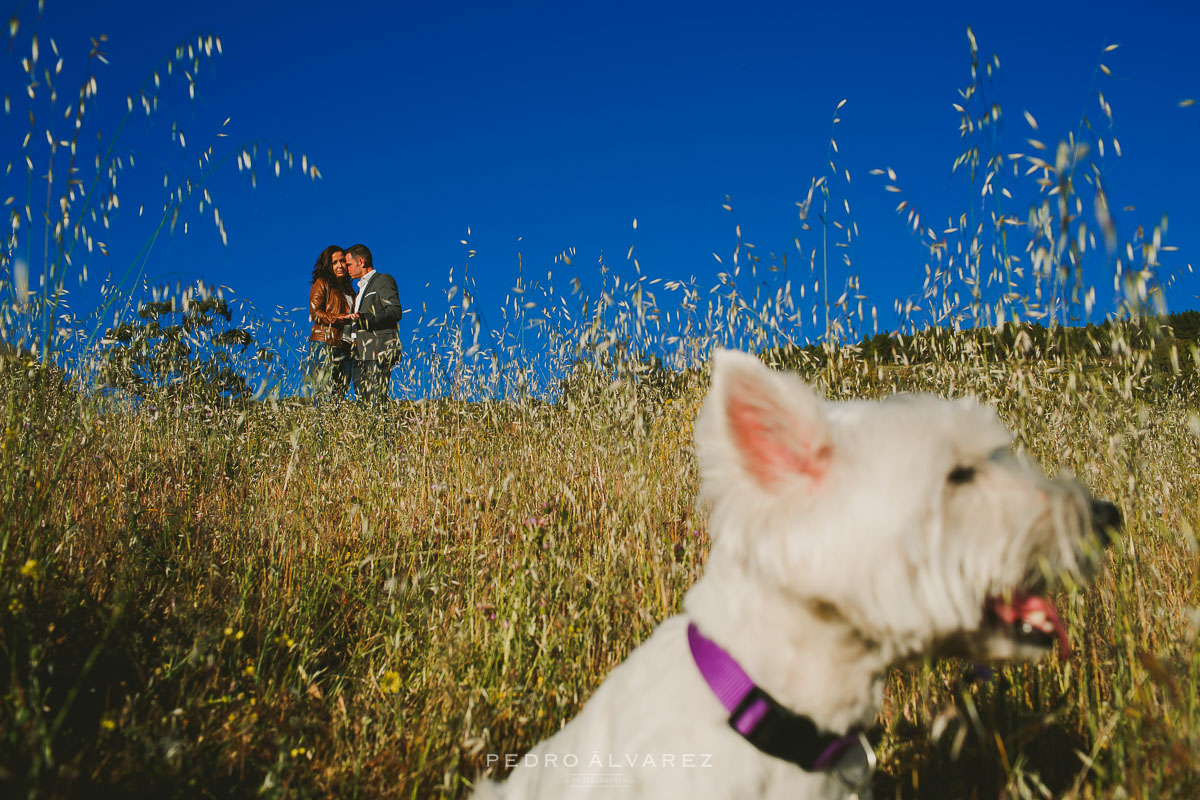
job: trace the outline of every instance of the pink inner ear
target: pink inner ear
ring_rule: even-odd
[[[782,410],[772,406],[769,401],[762,404],[745,399],[736,392],[729,398],[728,417],[733,438],[746,469],[766,488],[772,488],[782,479],[792,476],[805,476],[815,483],[824,478],[832,453],[832,447],[821,431],[813,431],[807,420],[795,419]]]

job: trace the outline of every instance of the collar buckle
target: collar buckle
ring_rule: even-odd
[[[846,748],[842,756],[830,769],[837,781],[854,797],[870,787],[878,767],[878,759],[867,737],[861,730],[851,735],[854,739],[852,746]]]

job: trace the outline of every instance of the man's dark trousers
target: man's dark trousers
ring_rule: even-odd
[[[354,358],[351,362],[350,373],[356,399],[372,404],[381,403],[389,397],[391,371],[394,365],[391,359],[363,361]]]

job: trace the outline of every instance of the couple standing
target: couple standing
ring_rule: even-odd
[[[344,397],[349,387],[353,386],[356,399],[378,403],[388,398],[391,371],[398,361],[400,350],[397,327],[402,311],[395,279],[374,269],[371,251],[362,243],[346,248],[332,245],[322,250],[313,269],[309,303],[311,330],[308,349],[308,379],[314,399],[321,396]]]

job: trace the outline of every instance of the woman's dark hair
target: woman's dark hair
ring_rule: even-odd
[[[351,293],[351,284],[348,275],[338,277],[332,268],[332,255],[336,252],[345,252],[345,248],[337,245],[330,245],[320,252],[313,269],[311,282],[315,283],[319,277],[325,279],[329,284],[345,293]]]

